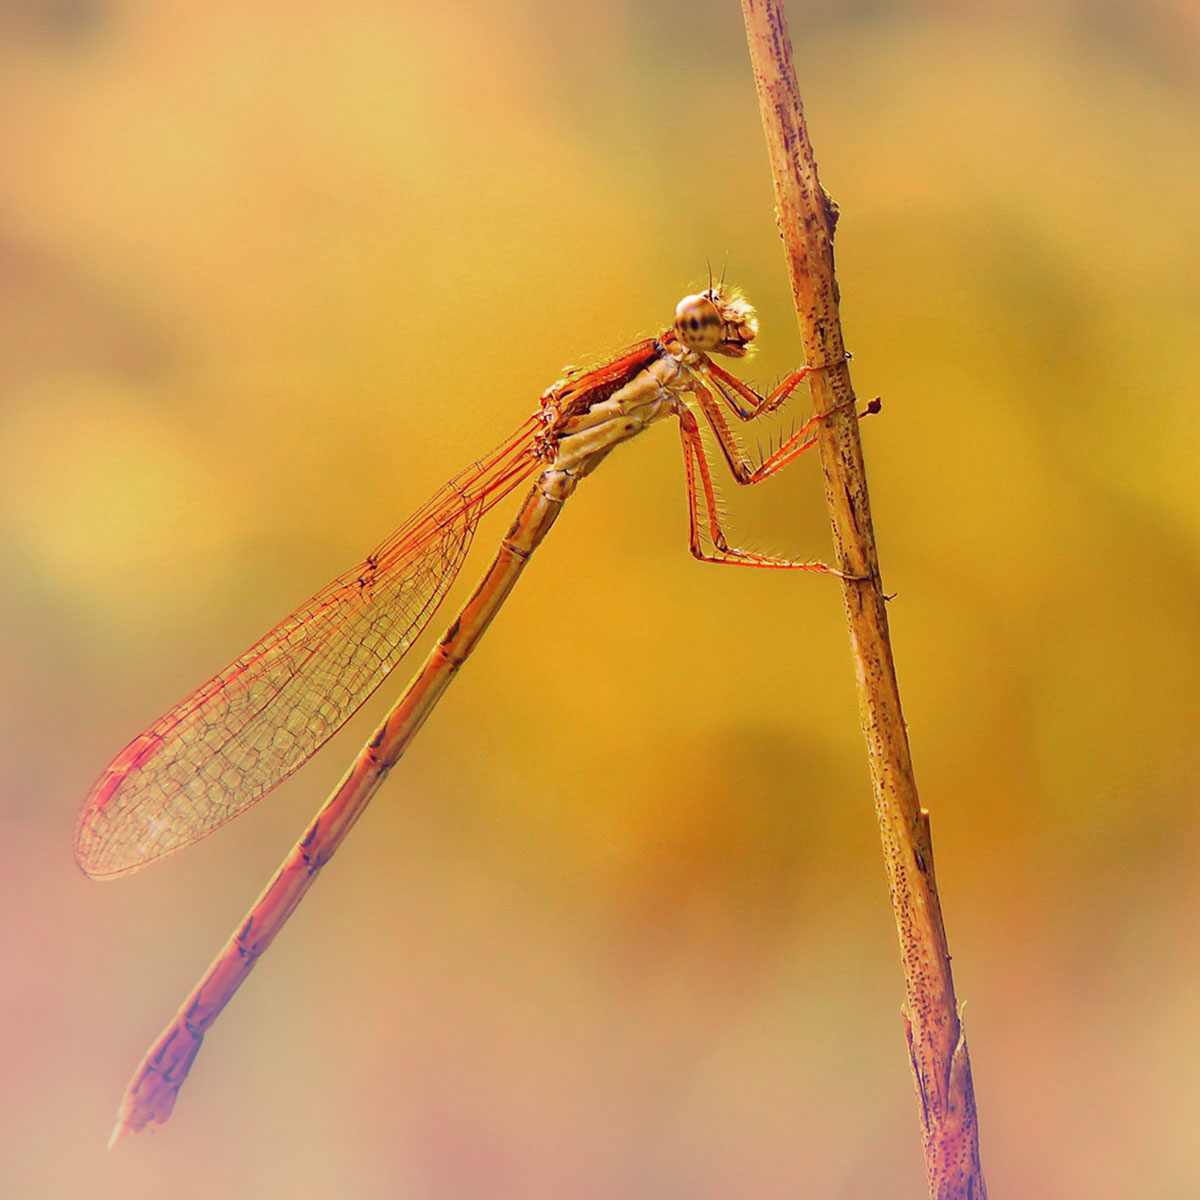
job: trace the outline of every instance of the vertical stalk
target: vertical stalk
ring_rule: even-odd
[[[833,248],[837,209],[820,184],[801,105],[785,18],[777,0],[741,0],[773,177],[779,229],[783,239],[806,361],[824,368],[811,374],[815,411],[829,414],[819,423],[818,440],[838,565],[850,577],[842,585],[858,688],[860,720],[867,746],[876,809],[906,983],[905,1023],[931,1198],[938,1200],[987,1200],[979,1159],[976,1110],[967,1048],[956,1005],[947,942],[936,885],[928,814],[920,806],[894,667],[854,400],[839,314]]]

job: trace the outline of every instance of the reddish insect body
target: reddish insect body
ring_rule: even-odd
[[[711,355],[745,356],[757,332],[753,309],[738,295],[711,289],[680,301],[672,327],[589,369],[571,369],[543,395],[540,409],[498,448],[457,475],[361,563],[340,576],[217,675],[164,715],[117,756],[94,786],[76,824],[75,850],[81,867],[96,878],[125,875],[197,841],[243,811],[303,764],[365,701],[421,634],[457,574],[482,515],[532,476],[534,482],[484,578],[235,932],[140,1064],[122,1104],[112,1140],[168,1117],[205,1033],[300,901],[469,656],[576,487],[618,445],[668,416],[679,420],[690,509],[691,552],[704,561],[831,573],[826,564],[782,559],[731,548],[719,526],[716,494],[696,412],[707,421],[737,482],[749,485],[767,477],[812,445],[813,418],[761,462],[751,462],[734,436],[722,407],[748,422],[782,405],[810,368],[793,373],[765,398],[711,361]]]

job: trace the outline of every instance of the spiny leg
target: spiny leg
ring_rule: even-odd
[[[816,441],[813,431],[827,413],[815,415],[794,431],[778,447],[759,463],[754,463],[742,448],[711,392],[698,382],[693,388],[693,393],[702,411],[712,427],[725,458],[736,481],[742,485],[753,485],[772,475],[814,445]],[[872,401],[858,414],[859,418],[879,411],[879,401]]]
[[[698,422],[690,410],[680,413],[680,434],[684,456],[689,505],[690,552],[699,560],[705,562],[766,568],[803,570],[846,578],[845,574],[820,561],[797,561],[741,550],[729,544],[719,524],[716,493]],[[707,516],[707,526],[716,553],[706,551],[701,540],[702,504]],[[697,489],[697,476],[701,485]]]
[[[773,411],[785,402],[803,379],[816,368],[807,365],[785,377],[770,394],[765,396],[715,363],[710,361],[709,372],[714,386],[732,412],[742,420],[748,422]],[[745,401],[749,408],[743,407],[738,398]]]
[[[700,546],[700,497],[696,490],[697,462],[704,500],[704,508],[708,515],[709,535],[715,547],[727,545],[718,520],[719,502],[704,452],[699,425],[694,415],[686,409],[680,414],[680,435],[684,454],[685,476],[689,499],[690,546],[693,554],[700,558],[704,556],[697,551]]]
[[[702,385],[696,384],[693,393],[701,410],[711,426],[731,472],[739,484],[749,486],[769,476],[815,444],[812,433],[820,419],[814,416],[791,434],[778,448],[759,463],[754,463],[744,450],[733,433],[725,416],[710,391]]]

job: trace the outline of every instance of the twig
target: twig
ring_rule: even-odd
[[[842,585],[858,685],[860,719],[867,745],[877,814],[906,981],[907,1003],[904,1017],[916,1091],[930,1195],[938,1200],[987,1200],[979,1159],[975,1103],[968,1054],[955,1000],[949,954],[936,886],[928,814],[920,807],[895,673],[852,389],[840,322],[832,240],[838,210],[820,185],[801,105],[785,19],[777,0],[741,0],[773,177],[779,229],[783,238],[806,361],[824,368],[811,374],[815,411],[829,414],[819,425],[818,440],[839,569],[851,577]]]

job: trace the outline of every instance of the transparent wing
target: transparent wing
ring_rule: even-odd
[[[538,462],[531,452],[538,421],[535,416],[494,452],[455,477],[360,564],[338,577],[226,668],[161,717],[116,757],[92,788],[76,823],[75,854],[82,869],[94,878],[124,875],[194,843],[245,810],[299,767],[345,723],[404,656],[429,621],[458,572],[482,514],[533,472]]]

